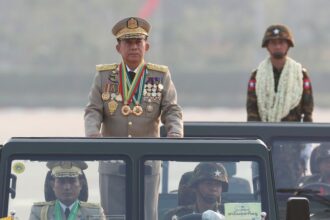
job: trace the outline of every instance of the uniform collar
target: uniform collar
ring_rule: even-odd
[[[69,207],[64,204],[60,201],[59,202],[60,205],[63,212],[65,212],[65,209],[68,208],[70,209],[70,212],[72,208],[77,200],[76,201],[72,203]]]

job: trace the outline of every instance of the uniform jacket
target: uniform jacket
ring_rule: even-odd
[[[301,122],[299,121],[308,122],[312,122],[312,114],[314,105],[313,100],[312,87],[309,78],[305,69],[304,68],[302,72],[303,76],[303,92],[301,100],[299,104],[289,112],[289,114],[281,119],[281,121],[294,121]],[[249,81],[247,96],[247,101],[246,105],[247,113],[247,121],[261,121],[258,109],[257,99],[255,86],[256,84],[256,79],[257,69],[252,74]],[[278,83],[280,74],[274,74],[275,88],[277,88]]]
[[[89,102],[85,109],[85,132],[86,136],[98,134],[101,128],[101,134],[105,137],[109,136],[118,137],[159,137],[159,125],[160,119],[165,126],[168,135],[183,137],[182,109],[177,103],[177,93],[171,78],[170,72],[166,66],[147,64],[145,85],[150,84],[155,84],[160,82],[163,86],[163,90],[157,89],[158,96],[152,98],[149,94],[143,94],[141,106],[144,109],[142,115],[138,116],[131,114],[125,117],[121,112],[122,102],[117,102],[118,106],[114,112],[110,114],[109,107],[110,100],[102,100],[102,94],[105,90],[109,83],[113,93],[119,94],[118,85],[120,77],[118,64],[104,65],[97,65],[97,71],[89,96]]]
[[[30,215],[29,220],[55,220],[55,201],[52,201],[48,202],[42,202],[36,203],[32,206]],[[77,220],[87,220],[91,218],[93,216],[98,218],[96,219],[105,219],[104,215],[103,210],[98,204],[82,202],[80,200],[80,206],[77,215]],[[66,219],[64,214],[62,211],[62,219],[64,220]]]

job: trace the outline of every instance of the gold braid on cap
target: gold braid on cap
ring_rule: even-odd
[[[145,20],[141,18],[135,17],[130,17],[122,20],[116,23],[112,29],[113,34],[117,39],[122,38],[140,38],[144,36],[148,36],[149,31],[151,27],[149,23]]]

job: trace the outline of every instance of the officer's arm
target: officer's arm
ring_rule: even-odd
[[[93,84],[91,90],[89,94],[89,102],[86,107],[85,110],[84,120],[85,124],[85,135],[88,137],[96,137],[101,136],[100,133],[100,129],[103,118],[103,102],[101,96],[102,91],[101,86],[101,78],[100,73],[97,73],[94,78]]]
[[[302,103],[303,119],[304,122],[311,122],[313,121],[312,116],[314,105],[313,97],[312,88],[311,82],[305,70],[303,70],[303,76],[304,74],[303,81],[303,90]]]
[[[256,80],[255,78],[256,72],[257,71],[253,72],[248,84],[247,99],[246,103],[247,117],[247,121],[261,121],[260,114],[259,116],[258,108],[256,92]]]
[[[161,112],[162,110],[161,119],[162,123],[164,124],[167,131],[167,136],[170,137],[183,137],[183,130],[182,111],[181,107],[177,104],[177,95],[175,87],[171,79],[171,76],[169,70],[168,72],[164,74],[163,81],[163,87],[164,85],[163,93],[163,97],[161,103]]]

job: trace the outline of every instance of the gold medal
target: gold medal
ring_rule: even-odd
[[[131,112],[132,111],[129,105],[123,105],[121,111],[124,116],[128,116]]]
[[[118,106],[118,103],[116,101],[112,100],[108,103],[108,106],[110,114],[113,114],[116,110]]]
[[[134,105],[133,111],[132,111],[134,115],[139,116],[143,113],[143,110],[141,106],[137,105],[135,107]]]
[[[102,100],[105,101],[109,100],[110,96],[110,93],[108,92],[103,92],[102,95]]]

